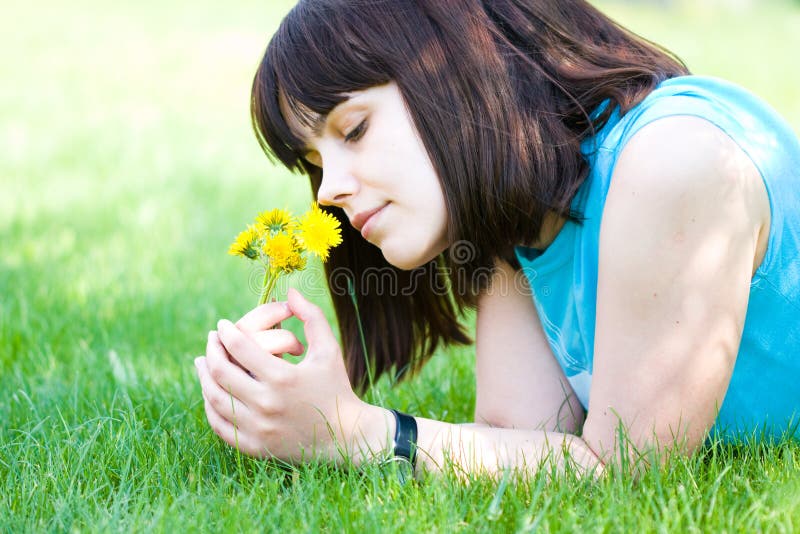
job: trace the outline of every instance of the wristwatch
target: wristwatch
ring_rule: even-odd
[[[393,443],[392,456],[382,462],[382,466],[394,466],[397,470],[397,474],[401,483],[405,483],[414,478],[417,448],[417,436],[418,432],[416,420],[411,416],[400,412],[396,410],[390,410],[395,417],[396,427]]]

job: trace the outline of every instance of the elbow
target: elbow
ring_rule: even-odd
[[[599,451],[595,451],[585,439],[577,438],[570,441],[570,456],[572,460],[584,474],[588,474],[598,479],[606,471],[607,465],[603,458],[599,453]]]

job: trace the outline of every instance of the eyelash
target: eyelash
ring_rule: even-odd
[[[367,120],[365,119],[349,133],[344,137],[345,142],[354,142],[359,140],[364,134],[366,130],[367,126]],[[301,157],[309,163],[314,166],[319,166],[309,160],[307,153]]]
[[[344,138],[345,142],[351,142],[358,141],[363,135],[366,129],[367,123],[365,119],[349,133]]]

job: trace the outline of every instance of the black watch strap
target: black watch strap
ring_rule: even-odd
[[[394,456],[407,459],[415,468],[418,430],[416,420],[411,416],[400,412],[396,410],[390,410],[394,415],[396,423],[396,428],[394,440]]]

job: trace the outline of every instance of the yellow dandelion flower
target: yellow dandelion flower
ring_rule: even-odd
[[[263,248],[264,253],[267,255],[271,268],[278,270],[285,270],[293,260],[293,256],[297,254],[297,244],[294,238],[286,233],[281,233],[266,238]]]
[[[310,211],[305,214],[299,222],[297,229],[298,233],[298,240],[302,247],[309,252],[316,255],[324,261],[327,259],[330,249],[342,243],[340,224],[338,220],[328,213],[323,211],[315,201]]]
[[[291,214],[286,210],[277,208],[272,210],[263,212],[256,217],[256,222],[264,231],[268,235],[274,235],[291,229],[293,221]]]
[[[257,228],[252,225],[248,225],[247,229],[240,233],[230,247],[227,254],[240,256],[255,260],[259,255],[257,247],[257,243],[260,238],[260,235]]]
[[[303,270],[306,266],[306,258],[299,253],[300,252],[296,252],[289,257],[285,267],[284,268],[284,272],[290,273],[294,271]]]

